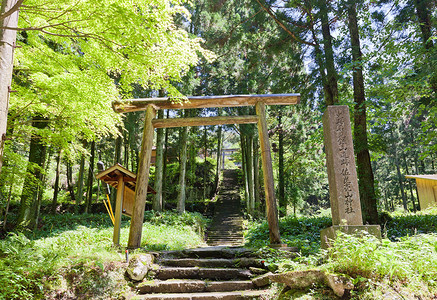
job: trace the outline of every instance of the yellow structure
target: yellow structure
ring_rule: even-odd
[[[103,171],[96,175],[96,178],[99,179],[117,189],[117,193],[115,209],[115,213],[113,221],[114,225],[113,242],[114,245],[119,245],[121,219],[121,215],[124,214],[130,217],[132,216],[134,204],[136,181],[136,175],[125,168],[121,164],[117,164]],[[148,187],[147,193],[157,193],[149,185]]]
[[[431,207],[437,207],[437,174],[433,175],[406,175],[405,178],[415,178],[416,182],[421,210]]]

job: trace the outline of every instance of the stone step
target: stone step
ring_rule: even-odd
[[[191,267],[162,267],[156,272],[155,278],[160,280],[175,279],[198,279],[221,280],[244,279],[249,279],[253,275],[248,269],[230,268],[225,269],[223,268],[213,268]]]
[[[212,228],[216,227],[225,229],[230,230],[234,229],[232,228],[228,228],[227,225],[232,224],[233,224],[239,227],[242,227],[243,221],[242,219],[238,219],[232,218],[233,219],[225,218],[220,218],[220,220],[217,216],[217,221],[213,221],[210,226],[210,228]]]
[[[238,232],[234,232],[228,233],[226,232],[224,233],[220,231],[213,231],[208,233],[208,237],[216,236],[219,237],[243,237],[243,234]]]
[[[236,238],[232,239],[228,238],[210,238],[212,239],[207,239],[207,242],[218,242],[235,243],[240,243],[240,244],[244,242],[245,241],[241,238]]]
[[[243,237],[243,234],[240,232],[228,232],[218,231],[212,230],[214,231],[208,231],[207,236],[212,236],[235,237]]]
[[[179,294],[175,293],[167,294],[155,294],[139,295],[130,299],[133,300],[142,300],[151,299],[155,300],[159,299],[162,300],[166,299],[177,300],[236,300],[255,299],[259,299],[263,296],[268,294],[268,291],[264,290],[247,290],[245,291],[219,292],[203,293],[189,293]]]
[[[213,242],[217,243],[221,242],[228,243],[234,243],[241,244],[243,243],[243,239],[227,239],[223,238],[223,239],[218,238],[216,239],[208,239],[207,242]]]
[[[192,249],[188,249],[180,251],[165,251],[161,252],[162,258],[228,258],[251,257],[255,257],[254,250],[247,248],[239,247],[217,246],[211,246],[209,247],[198,248]]]
[[[219,230],[213,229],[209,229],[208,231],[208,235],[214,234],[221,235],[238,235],[243,236],[242,229],[238,230],[239,229],[236,229],[232,231]]]
[[[243,242],[239,242],[223,241],[207,241],[208,245],[213,246],[239,246],[243,245]]]
[[[208,231],[209,234],[207,235],[211,236],[213,234],[226,236],[231,235],[238,235],[243,236],[243,235],[242,231],[238,230],[229,231],[217,230],[213,229]]]
[[[230,231],[234,230],[238,228],[239,230],[242,226],[244,221],[240,220],[225,220],[222,218],[221,220],[214,222],[208,227],[210,228],[214,228],[221,229],[225,230]],[[234,225],[233,227],[229,227],[229,225]]]
[[[238,234],[243,235],[241,226],[240,228],[234,228],[231,230],[222,229],[218,228],[210,227],[210,230],[209,228],[208,233],[210,233],[212,232],[216,234]]]
[[[209,227],[210,228],[215,228],[215,227],[226,230],[233,230],[236,228],[228,227],[230,224],[233,225],[235,226],[233,227],[242,227],[243,223],[244,223],[242,219],[241,220],[237,220],[234,218],[232,219],[220,218],[216,216],[216,218],[211,224]]]
[[[223,241],[224,242],[228,242],[233,243],[231,242],[239,243],[243,243],[243,238],[209,238],[208,237],[207,242],[219,242]]]
[[[248,258],[226,259],[222,258],[216,259],[200,259],[187,258],[183,259],[162,259],[157,262],[161,265],[175,267],[202,267],[225,268],[229,267],[234,268],[247,268],[251,267],[262,268],[265,267],[260,259],[252,258]]]
[[[251,290],[257,288],[250,280],[240,281],[214,281],[192,280],[186,279],[184,280],[167,280],[163,281],[159,280],[146,281],[137,285],[137,292],[141,294],[152,293],[188,293],[211,292],[225,292],[234,291]]]

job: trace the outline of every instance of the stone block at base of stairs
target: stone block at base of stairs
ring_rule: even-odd
[[[173,294],[161,294],[139,295],[134,297],[129,300],[162,300],[166,299],[177,300],[239,300],[254,299],[258,299],[262,296],[268,294],[268,290],[254,290],[252,291],[245,291],[223,292],[201,293]]]
[[[152,293],[185,293],[208,292],[220,292],[237,291],[250,290],[255,288],[254,284],[250,281],[213,281],[191,280],[168,280],[164,281],[156,280],[146,281],[137,285],[137,292],[141,294]]]

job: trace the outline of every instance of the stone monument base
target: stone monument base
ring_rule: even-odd
[[[355,235],[362,236],[362,231],[365,231],[381,240],[381,230],[379,225],[334,225],[332,226],[321,230],[321,248],[326,249],[330,247],[332,243],[336,238],[338,230],[347,234],[351,234]]]

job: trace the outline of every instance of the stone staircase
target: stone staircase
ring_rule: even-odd
[[[243,231],[242,233],[243,219],[241,201],[239,194],[238,180],[237,178],[238,170],[234,169],[227,169],[229,170],[224,170],[223,177],[219,190],[218,197],[215,207],[212,221],[207,231],[207,244],[213,246],[225,245],[228,246],[237,246],[243,244]]]
[[[263,262],[250,250],[238,247],[217,246],[177,251],[168,251],[157,254],[157,262],[159,266],[154,272],[153,280],[144,281],[136,285],[136,291],[138,295],[130,299],[166,299],[183,300],[192,299],[201,300],[224,299],[228,300],[239,299],[258,299],[268,294],[268,290],[264,289],[269,284],[261,277],[255,277],[266,272]]]

